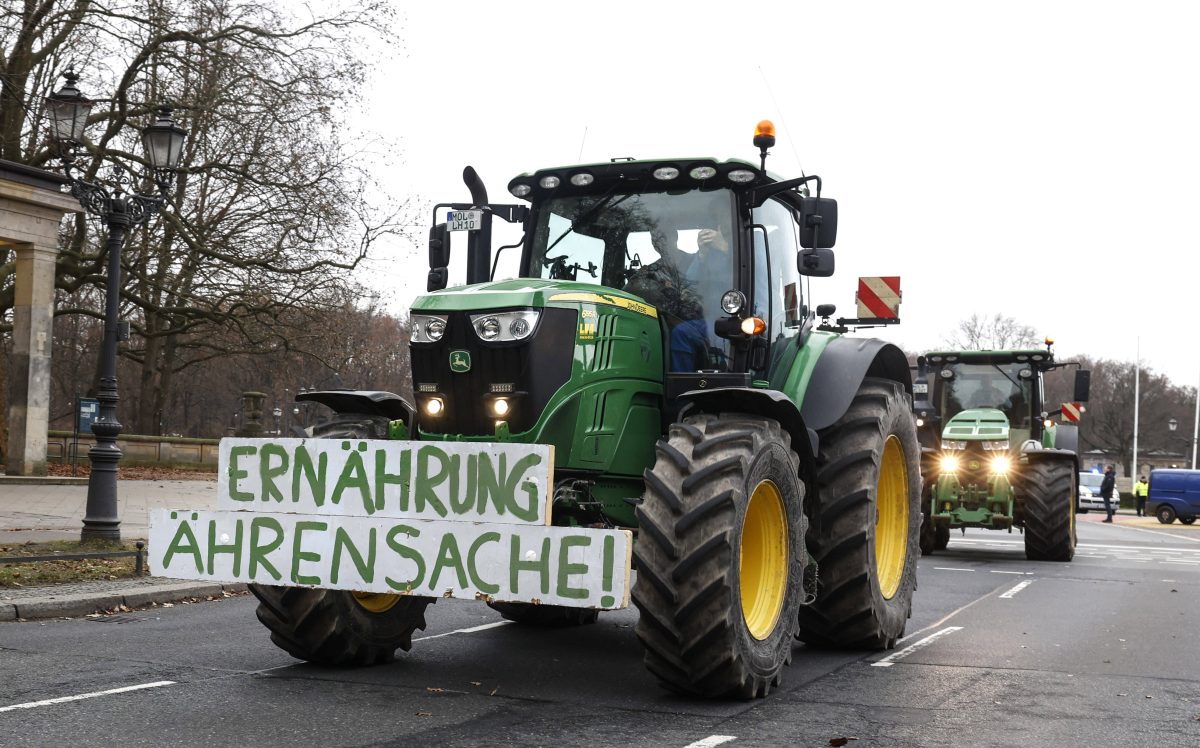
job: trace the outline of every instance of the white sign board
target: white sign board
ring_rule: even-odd
[[[632,536],[629,531],[393,518],[220,511],[194,512],[154,509],[150,516],[150,563],[153,573],[175,578],[310,587],[425,596],[469,598],[612,609],[626,607],[629,601]]]
[[[217,507],[224,510],[484,522],[537,525],[549,525],[554,453],[551,445],[478,442],[447,442],[347,439],[225,439],[220,442]]]

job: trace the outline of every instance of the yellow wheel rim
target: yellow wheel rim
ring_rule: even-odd
[[[885,599],[891,599],[899,589],[903,574],[907,555],[909,527],[907,466],[899,439],[894,435],[890,435],[885,442],[880,469],[876,503],[877,513],[875,529],[875,554],[877,571],[881,592]]]
[[[789,536],[784,503],[778,486],[770,480],[764,480],[757,485],[751,495],[741,533],[739,568],[742,613],[749,631],[756,640],[764,640],[775,630],[787,591],[789,564]]]
[[[379,593],[359,592],[353,592],[352,595],[359,606],[369,612],[378,614],[386,612],[396,605],[400,601],[401,595]]]

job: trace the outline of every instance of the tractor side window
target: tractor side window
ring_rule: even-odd
[[[542,277],[553,279],[597,282],[599,270],[604,264],[605,243],[602,239],[575,232],[567,232],[571,224],[569,218],[551,212],[543,229],[549,236],[563,237],[543,258]]]
[[[764,311],[769,309],[768,326],[768,338],[772,343],[786,339],[798,334],[803,321],[801,313],[801,288],[796,259],[799,246],[797,239],[797,227],[792,212],[779,202],[770,200],[754,211],[753,220],[766,228],[770,257],[765,259],[769,262],[769,277],[764,279],[759,267],[762,231],[754,230],[756,248],[755,292],[754,309]]]

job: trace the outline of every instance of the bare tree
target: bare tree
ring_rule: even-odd
[[[998,313],[991,318],[975,314],[967,319],[960,321],[954,332],[944,339],[944,345],[948,348],[960,350],[997,350],[1030,348],[1037,347],[1041,341],[1033,328],[1018,322],[1013,318]]]
[[[365,173],[355,144],[350,143],[340,114],[356,99],[363,79],[361,36],[383,32],[390,17],[383,2],[327,4],[322,16],[295,17],[288,3],[235,0],[144,0],[102,4],[85,0],[28,0],[20,7],[5,7],[0,42],[0,155],[36,165],[51,165],[40,110],[59,73],[70,66],[89,69],[89,93],[115,92],[93,110],[90,176],[101,174],[108,158],[138,162],[132,133],[153,114],[150,102],[173,101],[178,121],[190,131],[182,167],[160,220],[130,234],[123,253],[122,317],[130,321],[135,335],[121,355],[135,365],[131,377],[122,365],[123,399],[135,407],[131,431],[156,434],[171,407],[180,378],[188,369],[240,354],[326,354],[306,347],[319,342],[312,325],[359,293],[353,272],[381,236],[398,230],[403,206],[387,204]],[[61,293],[60,315],[100,316],[100,306],[88,290],[104,284],[104,237],[82,217],[65,232],[55,280]],[[12,265],[0,255],[0,333],[13,302]]]

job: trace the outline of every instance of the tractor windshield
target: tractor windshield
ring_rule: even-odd
[[[671,369],[675,371],[728,370],[728,343],[713,333],[713,322],[722,315],[719,298],[734,285],[735,247],[733,194],[727,190],[690,190],[677,193],[616,193],[554,198],[537,205],[527,276],[594,283],[628,291],[658,308],[671,331]]]
[[[945,422],[963,410],[981,408],[997,408],[1006,414],[1012,429],[1031,429],[1032,419],[1033,388],[1036,381],[1028,363],[997,363],[961,363],[944,367],[938,377],[938,409]]]

